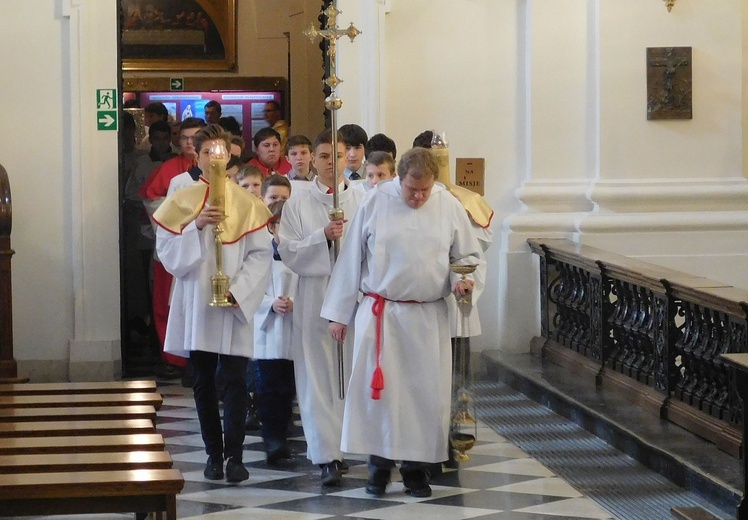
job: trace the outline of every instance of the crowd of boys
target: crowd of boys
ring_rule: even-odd
[[[189,117],[179,124],[179,154],[172,152],[171,127],[164,121],[149,121],[150,153],[139,161],[125,182],[128,208],[141,203],[154,228],[141,227],[155,237],[152,313],[167,366],[184,367],[189,359],[197,412],[208,459],[203,476],[237,483],[249,477],[241,459],[245,430],[258,418],[269,465],[291,457],[287,436],[296,397],[307,443],[307,457],[320,467],[322,486],[340,485],[347,468],[344,453],[369,454],[368,494],[383,495],[398,460],[406,490],[414,496],[430,496],[429,479],[448,455],[452,354],[449,338],[462,333],[448,325],[456,320],[453,296],[478,298],[485,276],[483,253],[491,241],[490,208],[438,176],[439,168],[428,147],[413,147],[396,163],[397,150],[394,141],[381,133],[368,138],[364,129],[352,123],[340,127],[334,151],[332,131],[324,129],[315,139],[289,134],[286,122],[279,124],[279,105],[271,102],[264,108],[269,126],[253,135],[255,156],[248,161],[244,144],[233,123],[220,118],[220,105],[212,101],[209,122]],[[208,204],[210,149],[222,143],[232,156],[227,168],[225,212]],[[213,230],[220,223],[222,272],[229,277],[228,307],[210,307],[211,275],[218,270]],[[452,263],[477,264],[476,275],[466,280],[449,271]],[[344,218],[331,220],[335,187]],[[345,385],[346,399],[339,397],[339,384]],[[343,364],[344,381],[339,381],[339,363]],[[142,214],[129,218],[142,226]],[[336,242],[343,244],[336,260]]]

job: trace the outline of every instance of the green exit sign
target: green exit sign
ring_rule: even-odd
[[[170,90],[173,91],[183,91],[184,89],[184,79],[182,78],[170,78]]]

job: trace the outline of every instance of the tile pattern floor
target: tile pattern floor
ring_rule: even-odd
[[[341,487],[323,488],[319,482],[319,469],[306,460],[303,433],[299,423],[295,424],[291,443],[293,458],[273,466],[266,464],[261,437],[248,435],[245,441],[244,461],[249,470],[250,479],[237,485],[205,480],[202,473],[206,458],[203,447],[191,391],[173,383],[160,383],[159,388],[164,397],[164,404],[158,414],[158,430],[164,437],[175,464],[185,477],[185,486],[177,501],[178,518],[198,520],[243,520],[248,518],[266,520],[376,519],[399,520],[446,520],[467,519],[500,520],[553,520],[626,518],[615,517],[600,505],[584,495],[545,466],[484,424],[479,424],[477,444],[469,453],[470,460],[432,480],[433,495],[428,498],[414,498],[404,493],[399,474],[395,473],[384,497],[374,498],[364,492],[367,475],[364,457],[352,457],[347,460],[351,468]],[[94,520],[120,520],[133,515],[89,515],[84,518]]]

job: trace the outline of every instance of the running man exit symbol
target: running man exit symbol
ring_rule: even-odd
[[[97,110],[111,110],[117,108],[116,89],[97,89]]]

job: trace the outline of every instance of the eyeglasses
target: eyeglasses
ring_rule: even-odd
[[[194,136],[181,136],[180,138],[180,142],[190,142],[190,141],[194,142]]]
[[[264,108],[263,113],[269,113],[278,111],[281,109],[265,109]]]

